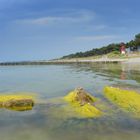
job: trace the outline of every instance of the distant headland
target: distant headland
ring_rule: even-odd
[[[126,43],[116,43],[118,44],[113,43],[103,47],[90,50],[90,51],[83,52],[79,52],[74,54],[67,55],[57,59],[49,60],[33,61],[29,61],[11,62],[0,62],[0,66],[6,66],[13,65],[11,66],[22,65],[44,65],[55,64],[80,63],[91,63],[98,62],[105,63],[112,62],[110,63],[128,62],[140,62],[140,34],[136,34],[134,39]]]

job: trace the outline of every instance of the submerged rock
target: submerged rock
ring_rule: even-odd
[[[92,96],[88,93],[82,88],[78,88],[76,89],[68,94],[68,95],[64,97],[65,101],[69,102],[72,107],[74,108],[75,112],[77,112],[80,116],[85,117],[98,117],[102,115],[100,114],[102,114],[100,110],[98,110],[94,105],[93,107],[93,103],[96,101],[96,98]]]
[[[79,88],[75,89],[75,90],[71,92],[66,96],[65,97],[66,100],[72,102],[79,102],[80,105],[84,105],[88,103],[90,104],[94,103],[96,99],[94,99],[96,98],[92,96],[88,93],[82,88]]]
[[[20,111],[31,110],[34,105],[34,101],[31,99],[23,99],[17,100],[14,99],[10,100],[6,102],[3,103],[3,107],[7,108],[8,109]]]
[[[108,86],[104,88],[105,97],[111,101],[113,103],[117,105],[123,109],[128,112],[132,112],[136,117],[140,117],[140,94],[134,91],[127,90],[123,90],[118,88],[110,87],[109,88]]]
[[[0,95],[0,107],[3,108],[9,109],[12,110],[20,111],[31,110],[33,108],[34,104],[33,98],[32,96],[22,95]]]

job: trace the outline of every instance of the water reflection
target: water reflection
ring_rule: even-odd
[[[78,64],[69,66],[72,70],[76,69],[77,72],[83,72],[81,71],[88,72],[92,72],[98,74],[102,76],[112,77],[114,78],[118,78],[122,80],[126,80],[128,79],[135,80],[140,83],[140,63],[97,63],[99,64],[95,63],[90,63],[92,64]]]
[[[123,139],[132,140],[139,140],[140,134],[140,123],[139,119],[135,119],[129,114],[123,111],[105,99],[103,92],[103,87],[107,85],[112,85],[121,87],[129,89],[134,89],[140,92],[140,65],[132,66],[132,68],[130,64],[104,64],[75,64],[59,66],[50,66],[14,67],[14,70],[12,67],[0,68],[0,91],[7,91],[11,92],[16,91],[21,91],[38,92],[38,98],[43,102],[37,102],[31,111],[20,112],[3,109],[0,109],[0,135],[3,140],[60,140],[100,140],[125,140]],[[72,116],[71,109],[66,112],[61,108],[64,104],[58,100],[52,100],[52,98],[60,97],[66,95],[69,91],[73,90],[76,86],[81,86],[91,93],[91,94],[100,99],[96,106],[102,110],[106,115],[100,118],[88,119],[83,119]]]
[[[24,112],[23,114],[8,112],[3,112],[4,115],[5,113],[5,119],[1,120],[0,121],[1,126],[0,129],[1,130],[0,135],[3,139],[8,140],[16,140],[21,139],[21,140],[26,138],[28,140],[46,139],[53,140],[63,140],[67,139],[69,140],[74,139],[74,140],[78,139],[83,140],[87,139],[90,140],[96,139],[101,140],[106,140],[110,139],[123,140],[125,137],[129,140],[138,140],[137,138],[139,137],[140,125],[139,120],[134,120],[131,118],[125,116],[125,114],[124,114],[120,117],[113,117],[115,116],[110,117],[106,117],[95,119],[81,119],[77,118],[61,119],[55,119],[51,116],[49,116],[49,111],[45,105],[42,106],[38,105],[33,112],[29,114]],[[46,109],[46,112],[42,111]]]

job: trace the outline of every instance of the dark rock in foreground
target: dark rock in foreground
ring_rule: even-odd
[[[34,101],[31,99],[24,99],[16,100],[12,99],[12,100],[7,101],[3,103],[3,107],[8,109],[20,111],[31,110],[34,105]]]

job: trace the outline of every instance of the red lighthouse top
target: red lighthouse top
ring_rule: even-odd
[[[126,47],[124,43],[121,43],[120,47],[121,45],[121,48],[120,49],[121,53],[126,51]]]

